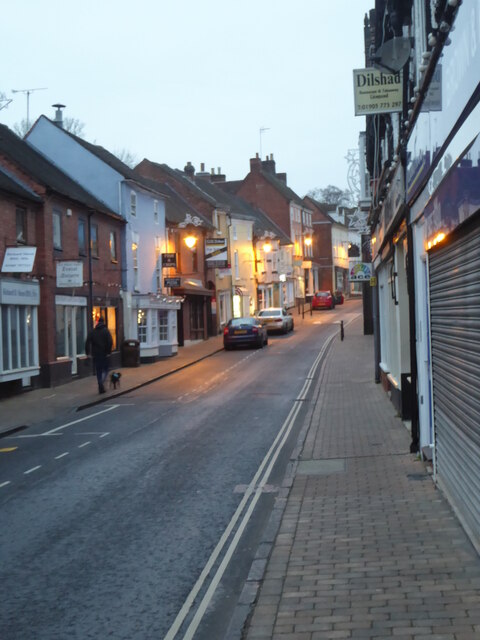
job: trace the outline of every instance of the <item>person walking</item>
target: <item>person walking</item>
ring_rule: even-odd
[[[104,384],[108,374],[108,357],[112,350],[113,341],[110,332],[106,326],[102,317],[100,317],[97,322],[96,326],[89,333],[85,345],[85,350],[87,355],[92,355],[96,372],[99,394],[105,393],[105,388]]]

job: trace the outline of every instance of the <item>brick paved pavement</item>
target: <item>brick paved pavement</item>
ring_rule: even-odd
[[[255,606],[244,631],[243,639],[313,640],[343,638],[393,638],[399,640],[473,640],[480,637],[480,558],[470,543],[445,498],[435,487],[425,465],[409,452],[410,436],[381,387],[373,382],[373,342],[371,336],[362,336],[362,323],[360,319],[347,328],[344,342],[335,340],[317,384],[310,411],[310,422],[297,464],[292,486],[285,503],[278,530],[260,585]],[[258,575],[245,590],[254,590]]]

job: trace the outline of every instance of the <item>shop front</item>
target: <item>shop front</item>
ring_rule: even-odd
[[[39,375],[38,322],[38,307],[40,303],[40,292],[39,283],[34,281],[23,281],[18,279],[0,278],[0,386],[5,391],[16,382],[24,386],[30,386],[31,378]]]
[[[132,326],[136,325],[136,338],[139,342],[140,350],[140,359],[142,363],[154,362],[164,357],[169,357],[178,353],[177,314],[181,308],[182,297],[178,296],[169,296],[161,294],[141,294],[132,296]]]

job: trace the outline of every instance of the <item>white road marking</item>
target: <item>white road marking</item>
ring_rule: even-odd
[[[40,435],[50,435],[62,429],[64,429],[75,424],[77,424],[90,419],[97,416],[105,413],[117,408],[122,405],[115,404],[110,406],[103,410],[90,415],[83,418],[70,422],[48,431]]]
[[[89,441],[85,442],[80,445],[78,445],[78,448],[82,448],[87,446],[92,443],[90,442],[92,441]]]
[[[29,474],[41,468],[41,465],[38,465],[24,472],[25,475]]]
[[[0,484],[0,488],[2,488],[10,484],[12,482],[8,481],[6,481]]]
[[[103,438],[111,434],[109,433],[111,432],[107,432],[103,433],[103,434],[99,436],[99,438]]]
[[[55,456],[56,461],[57,460],[60,459],[70,454],[68,453],[70,452],[65,452],[57,456]]]

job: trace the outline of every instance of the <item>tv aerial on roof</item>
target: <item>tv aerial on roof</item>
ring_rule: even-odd
[[[412,47],[410,38],[406,37],[401,37],[395,36],[380,46],[373,58],[374,66],[388,71],[392,73],[397,73],[403,69],[409,59]]]
[[[12,93],[23,93],[26,95],[27,99],[27,116],[26,120],[27,122],[27,127],[29,127],[29,102],[30,94],[35,91],[41,90],[45,90],[48,88],[43,87],[41,88],[22,89],[18,90],[12,89]]]

